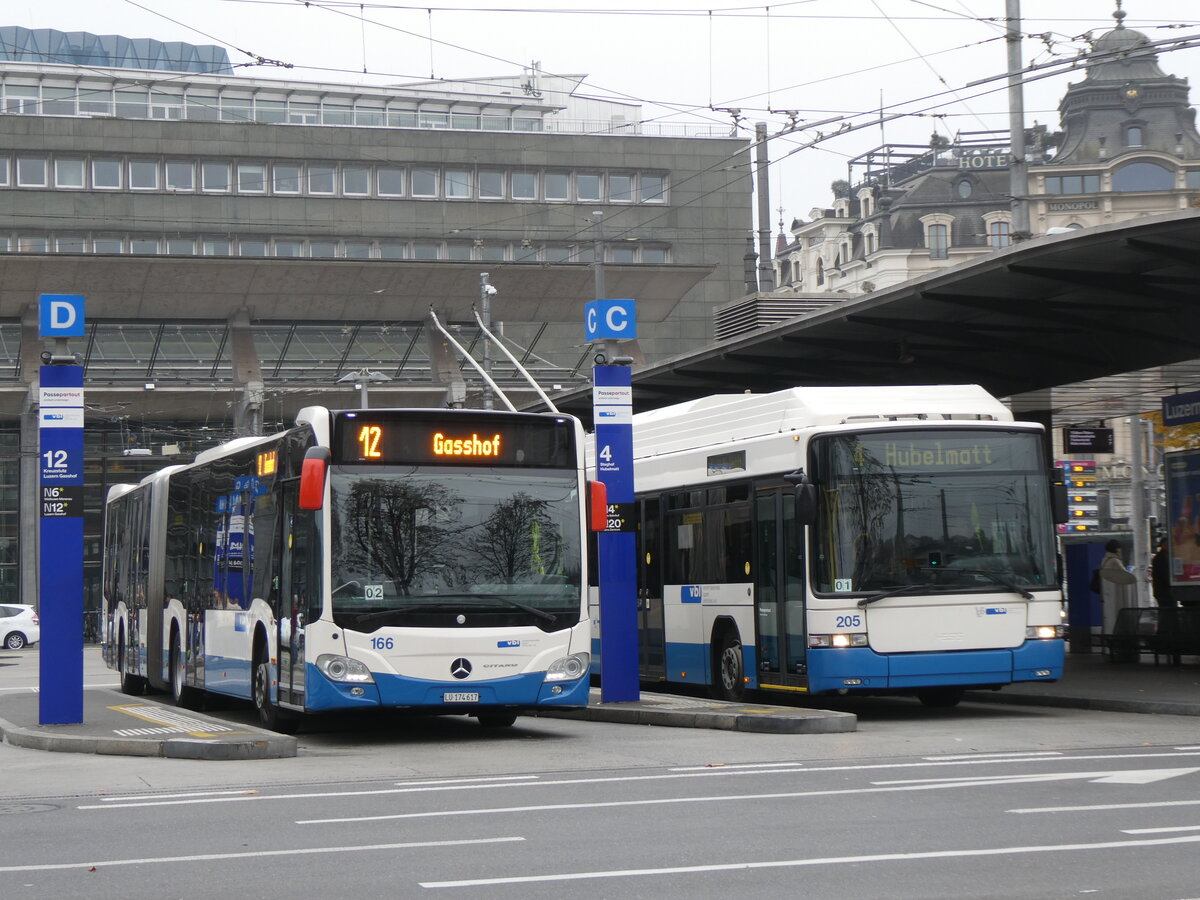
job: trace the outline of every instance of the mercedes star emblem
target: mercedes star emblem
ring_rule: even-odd
[[[458,658],[452,662],[450,669],[452,676],[458,679],[464,679],[468,677],[472,670],[471,662],[464,658]]]

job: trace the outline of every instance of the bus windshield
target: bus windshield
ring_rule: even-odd
[[[342,466],[332,468],[332,608],[334,621],[341,627],[368,633],[386,626],[423,626],[427,627],[535,625],[548,632],[567,628],[579,622],[581,609],[580,501],[575,470],[474,467],[403,467],[369,468]]]
[[[812,555],[815,590],[833,593],[879,591],[910,585],[925,585],[931,593],[979,589],[1022,589],[1055,584],[1056,575],[1052,513],[1040,432],[995,429],[915,429],[837,434],[814,439],[812,476],[822,497],[818,522],[813,531]]]

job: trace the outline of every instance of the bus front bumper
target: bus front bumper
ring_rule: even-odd
[[[1013,649],[951,651],[947,652],[880,654],[869,648],[813,648],[807,654],[810,693],[847,690],[858,691],[876,691],[944,686],[999,685],[1025,681],[1055,681],[1063,676],[1065,645],[1061,639],[1048,640],[1031,640]]]
[[[305,709],[312,712],[361,708],[417,708],[449,712],[460,711],[467,712],[474,708],[498,706],[532,708],[547,706],[583,707],[587,705],[590,685],[587,676],[571,681],[545,682],[545,673],[540,672],[483,681],[432,681],[375,673],[375,683],[345,683],[332,681],[311,663],[307,668]]]

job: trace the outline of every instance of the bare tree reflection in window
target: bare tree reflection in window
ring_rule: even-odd
[[[393,582],[399,595],[410,596],[414,583],[425,576],[452,566],[455,549],[452,543],[456,531],[459,497],[441,485],[395,479],[360,479],[353,484],[343,507],[340,534],[344,560],[351,565],[382,574]],[[335,521],[335,534],[340,531]]]
[[[547,501],[535,499],[524,493],[516,493],[511,499],[498,505],[483,523],[479,525],[468,542],[468,548],[477,560],[478,580],[512,584],[521,581],[539,580],[538,576],[557,574],[561,537],[550,515]]]

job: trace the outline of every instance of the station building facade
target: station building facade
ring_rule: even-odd
[[[751,218],[747,142],[703,125],[659,129],[641,124],[638,106],[587,98],[577,77],[549,75],[532,66],[520,76],[376,87],[238,75],[221,49],[7,27],[0,61],[0,496],[0,599],[36,603],[34,532],[36,528],[36,408],[39,355],[36,308],[39,293],[85,294],[88,334],[70,345],[85,365],[87,465],[87,606],[94,609],[102,500],[105,489],[233,435],[286,426],[298,408],[315,403],[357,406],[365,376],[371,405],[477,405],[482,382],[430,325],[431,310],[477,361],[485,354],[475,314],[483,299],[483,272],[496,289],[488,313],[492,329],[547,390],[586,383],[594,355],[583,339],[582,303],[594,298],[598,258],[609,295],[639,301],[639,354],[649,361],[699,348],[712,340],[712,307],[741,292],[741,239]],[[493,377],[520,396],[528,386],[502,355],[492,351]]]

